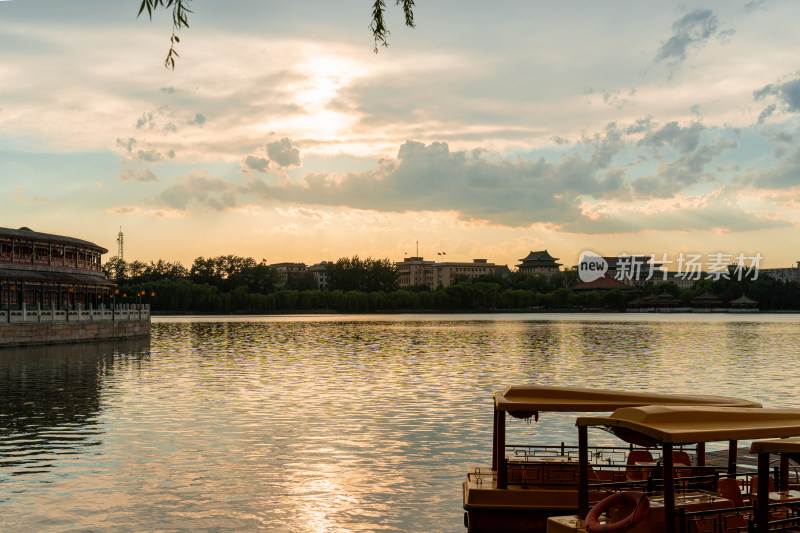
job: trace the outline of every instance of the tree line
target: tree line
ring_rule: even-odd
[[[108,278],[116,282],[128,301],[144,301],[151,304],[154,312],[169,313],[195,313],[368,312],[450,312],[552,310],[624,310],[635,294],[616,290],[608,292],[575,292],[570,289],[580,282],[577,271],[571,268],[549,276],[512,273],[505,275],[486,275],[476,278],[456,277],[450,286],[432,290],[425,286],[399,288],[397,268],[390,259],[341,258],[326,265],[327,288],[320,289],[312,272],[291,276],[253,258],[226,255],[215,257],[197,257],[188,269],[180,263],[161,260],[147,263],[136,261],[129,262],[113,257],[102,266]],[[637,292],[639,296],[668,292],[681,300],[682,305],[690,306],[692,298],[706,293],[716,295],[726,302],[744,294],[758,301],[762,310],[800,309],[800,285],[793,282],[783,282],[762,276],[756,280],[699,280],[690,288],[681,288],[673,283],[649,284]]]

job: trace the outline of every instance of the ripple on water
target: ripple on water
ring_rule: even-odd
[[[571,316],[567,318],[518,315],[483,317],[329,317],[159,320],[154,324],[151,343],[134,342],[0,352],[0,371],[5,377],[0,419],[0,530],[225,530],[316,531],[462,531],[460,484],[467,467],[488,464],[491,447],[492,395],[510,383],[538,383],[655,391],[738,395],[776,406],[797,406],[798,378],[784,370],[798,357],[800,325],[786,317],[731,321],[729,317],[665,318]],[[533,433],[547,430],[546,442],[576,442],[573,417],[549,413],[537,424],[509,423],[509,441],[529,442]]]

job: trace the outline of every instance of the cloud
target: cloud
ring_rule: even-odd
[[[219,178],[208,175],[207,171],[193,171],[188,174],[177,179],[177,183],[164,190],[154,201],[158,204],[172,209],[184,211],[188,210],[190,204],[197,204],[218,211],[228,210],[238,207],[235,197],[237,193],[241,191],[242,187]]]
[[[291,140],[287,138],[284,138],[279,141],[268,143],[266,148],[269,158],[281,167],[300,166],[301,162],[300,152],[298,148],[294,146]]]
[[[758,117],[757,122],[759,124],[763,124],[767,118],[769,118],[775,111],[777,107],[776,104],[772,104],[763,109]]]
[[[281,174],[286,168],[293,167],[298,167],[302,165],[301,153],[299,149],[289,138],[284,138],[279,141],[272,142],[267,144],[262,151],[263,153],[256,155],[249,155],[244,158],[243,163],[246,168],[250,170],[266,174],[275,171]]]
[[[168,159],[172,159],[175,157],[175,153],[173,149],[167,151],[162,153],[152,144],[147,144],[145,149],[134,150],[138,144],[135,138],[130,137],[126,139],[116,138],[116,145],[122,148],[128,153],[132,155],[134,159],[141,161],[152,162],[159,162]]]
[[[766,10],[766,6],[767,0],[752,0],[746,3],[744,7],[744,11],[748,13],[754,12],[760,10]]]
[[[762,189],[791,189],[800,185],[800,148],[797,148],[789,155],[781,159],[772,169],[755,172],[739,180],[740,183]]]
[[[113,215],[122,215],[137,214],[143,211],[141,208],[136,206],[117,206],[106,210],[106,213]]]
[[[22,186],[18,185],[6,196],[11,200],[19,204],[26,205],[42,204],[50,202],[47,198],[40,196],[31,197],[26,194]]]
[[[698,9],[687,14],[672,25],[673,35],[661,45],[656,55],[655,60],[675,63],[679,63],[685,60],[690,49],[699,49],[718,31],[718,20],[711,10],[703,9]]]
[[[175,152],[171,149],[164,153],[160,152],[154,148],[151,147],[146,150],[138,150],[135,154],[135,158],[142,161],[153,162],[158,162],[163,161],[166,159],[171,159],[175,157]]]
[[[196,113],[195,118],[187,122],[188,125],[196,125],[201,126],[205,123],[207,119],[204,115],[200,113]]]
[[[122,169],[119,174],[119,179],[123,181],[154,182],[160,181],[159,180],[158,176],[151,170],[143,166],[139,163],[125,159],[121,159],[121,163]]]
[[[679,135],[668,138],[680,147],[681,154],[674,160],[661,162],[655,175],[635,179],[630,184],[637,198],[667,198],[672,197],[691,186],[706,181],[714,181],[714,176],[705,174],[706,167],[717,157],[726,152],[736,149],[739,145],[736,141],[723,137],[711,143],[699,145],[699,139],[688,142]],[[691,151],[687,151],[688,146],[695,147]]]
[[[634,124],[624,129],[624,133],[629,135],[632,134],[636,134],[646,132],[651,130],[653,126],[652,119],[651,117],[647,117],[642,119],[637,119]]]
[[[701,123],[697,122],[688,127],[680,127],[677,122],[669,122],[660,129],[656,131],[652,131],[648,133],[639,141],[638,145],[652,148],[658,150],[666,145],[671,147],[681,153],[685,153],[694,150],[700,142],[700,137],[705,128]]]
[[[140,130],[146,126],[151,130],[154,126],[154,116],[152,112],[144,112],[141,118],[137,119],[135,127]]]
[[[172,209],[146,209],[136,206],[116,206],[106,210],[105,212],[110,215],[116,216],[137,215],[145,215],[150,217],[159,219],[183,217],[183,213]]]
[[[131,153],[136,144],[136,139],[132,138],[125,139],[117,138],[116,141],[117,146],[125,148],[128,153]]]
[[[612,127],[605,136],[594,143],[592,153],[586,158],[576,154],[564,157],[558,164],[548,162],[543,158],[533,161],[490,160],[476,152],[451,152],[447,143],[434,142],[428,145],[410,140],[401,146],[396,160],[382,160],[375,170],[342,175],[308,174],[301,183],[269,184],[262,180],[253,180],[248,186],[249,192],[264,198],[292,203],[350,207],[359,209],[396,212],[419,211],[458,211],[464,220],[480,220],[507,226],[525,226],[538,222],[565,223],[580,216],[578,196],[602,198],[625,192],[621,173],[606,170],[610,160],[620,147],[618,135]]]
[[[753,93],[753,96],[756,101],[770,99],[775,101],[767,106],[760,114],[758,118],[759,124],[763,123],[766,119],[774,114],[778,110],[791,113],[796,113],[800,112],[800,77],[786,80],[781,83],[767,85]]]
[[[793,224],[775,217],[749,211],[739,206],[735,196],[723,188],[712,193],[693,196],[679,194],[672,198],[652,201],[642,205],[623,205],[614,203],[598,206],[584,206],[585,217],[562,227],[562,231],[587,234],[634,233],[645,231],[689,232],[694,231],[741,232],[787,227]]]
[[[245,166],[250,169],[263,173],[268,173],[270,165],[270,160],[266,158],[262,158],[251,155],[248,155],[244,161]]]

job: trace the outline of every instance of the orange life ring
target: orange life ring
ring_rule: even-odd
[[[643,520],[650,510],[650,506],[649,499],[641,492],[618,492],[608,496],[596,504],[589,512],[586,517],[587,530],[591,533],[620,533],[634,526]],[[599,523],[599,516],[613,507],[624,503],[632,504],[635,506],[631,514],[613,524]]]

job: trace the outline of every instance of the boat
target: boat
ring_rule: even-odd
[[[494,420],[492,466],[470,468],[463,484],[464,523],[470,533],[497,532],[545,532],[549,516],[572,514],[578,511],[578,447],[559,444],[506,445],[506,421],[509,415],[514,419],[538,419],[540,413],[555,412],[583,414],[595,412],[609,413],[621,407],[648,405],[708,405],[759,408],[758,402],[723,396],[666,394],[538,385],[513,385],[494,395]],[[595,477],[610,482],[625,482],[629,476],[635,477],[636,469],[625,464],[637,448],[627,445],[616,447],[592,447]]]
[[[737,441],[742,440],[771,439],[800,436],[800,409],[763,409],[705,406],[650,406],[620,408],[608,416],[578,417],[579,466],[578,513],[548,518],[547,533],[607,532],[653,533],[747,531],[753,516],[753,506],[743,502],[747,486],[754,473],[737,472]],[[628,484],[590,483],[591,470],[587,431],[592,428],[604,429],[623,441],[659,450],[661,460],[648,466],[653,474],[646,483]],[[715,471],[711,475],[683,476],[676,469],[673,453],[679,446],[698,445],[698,461],[705,462],[701,454],[709,442],[728,443],[728,466],[723,472]],[[735,493],[720,490],[724,480],[731,480]],[[614,508],[615,503],[628,502]]]
[[[800,438],[788,438],[752,442],[749,453],[758,455],[757,494],[753,499],[755,502],[753,530],[757,533],[766,533],[770,531],[800,531],[800,487],[797,466],[790,466],[790,459],[797,465],[800,460]],[[780,467],[777,483],[771,483],[770,474],[770,455],[778,455]],[[794,484],[790,486],[790,468],[794,470]],[[771,485],[777,486],[777,490]]]

